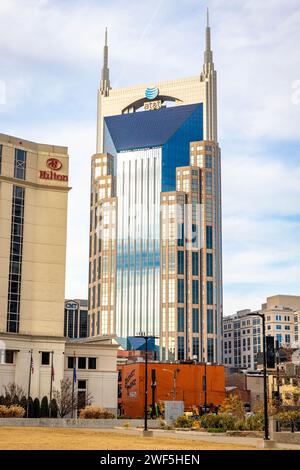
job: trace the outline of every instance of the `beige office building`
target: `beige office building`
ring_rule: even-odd
[[[21,139],[0,134],[0,396],[3,392],[3,386],[13,382],[21,386],[27,396],[30,381],[30,395],[34,398],[50,397],[50,388],[59,390],[61,380],[66,377],[72,377],[74,364],[77,370],[76,392],[81,399],[88,394],[92,395],[94,404],[116,411],[117,405],[117,380],[116,363],[117,347],[109,340],[71,340],[64,337],[66,245],[68,195],[69,189],[69,160],[67,148],[49,145],[38,144]]]
[[[197,76],[140,85],[127,88],[115,89],[111,86],[108,59],[107,32],[105,37],[104,62],[98,96],[97,152],[92,158],[89,297],[90,335],[110,335],[125,339],[141,332],[158,336],[162,360],[179,360],[193,357],[201,361],[222,362],[222,255],[221,200],[221,157],[217,132],[217,73],[214,66],[211,44],[211,31],[208,20],[205,38],[204,65]],[[191,217],[186,224],[182,218],[188,217],[188,206],[192,208]],[[176,216],[176,208],[182,209],[183,215]],[[192,244],[193,237],[192,232],[196,232],[197,242]],[[173,212],[171,219],[165,214],[167,210]],[[181,226],[183,233],[181,239],[177,236]]]
[[[48,372],[43,363],[48,353],[53,350],[57,385],[63,377],[64,365],[64,348],[65,342],[63,334],[67,217],[68,191],[68,169],[69,161],[67,148],[48,145],[43,145],[0,134],[0,338],[6,349],[6,358],[0,366],[0,386],[9,381],[24,385],[28,383],[28,373],[32,349],[34,367],[36,372],[40,369],[40,373],[33,374],[32,381],[33,396],[43,395],[49,387],[44,377]]]

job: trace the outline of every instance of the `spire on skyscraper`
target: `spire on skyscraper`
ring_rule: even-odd
[[[213,53],[211,47],[211,33],[209,13],[209,9],[207,7],[207,16],[206,35],[205,42],[204,63],[204,71],[207,72],[214,69],[213,58]]]
[[[101,79],[101,83],[100,88],[101,94],[108,96],[109,94],[109,90],[111,89],[110,84],[109,72],[108,63],[108,32],[106,27],[105,34],[105,43],[104,47],[103,64]]]

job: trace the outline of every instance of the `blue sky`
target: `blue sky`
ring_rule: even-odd
[[[205,9],[210,8],[215,62],[219,81],[219,134],[223,157],[224,292],[224,313],[229,314],[244,308],[258,308],[267,296],[275,294],[300,294],[300,129],[300,54],[300,7],[299,0],[206,0],[154,0],[150,2],[109,0],[0,0],[1,37],[0,100],[1,132],[41,142],[65,145],[69,147],[72,190],[70,194],[69,209],[66,297],[85,298],[87,294],[90,157],[95,152],[96,112],[96,95],[99,82],[105,25],[109,27],[111,86],[118,87],[199,74],[202,66],[204,41]]]

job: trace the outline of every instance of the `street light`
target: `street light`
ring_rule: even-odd
[[[262,320],[263,338],[263,364],[264,386],[264,425],[265,431],[264,440],[268,441],[269,439],[269,430],[268,407],[267,384],[267,365],[266,342],[266,333],[265,316],[264,314],[256,313],[250,313],[246,315],[249,316],[256,316],[261,318]]]
[[[145,377],[144,398],[144,432],[148,432],[148,421],[147,423],[148,417],[148,340],[151,339],[157,339],[158,337],[151,335],[147,335],[144,333],[140,333],[139,335],[135,335],[134,338],[141,338],[145,340]]]

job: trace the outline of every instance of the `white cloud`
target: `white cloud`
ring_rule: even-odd
[[[274,149],[278,140],[299,142],[300,105],[293,101],[293,83],[300,79],[300,57],[298,53],[300,10],[299,0],[244,0],[208,0],[205,5],[197,0],[157,0],[151,3],[153,15],[149,14],[149,2],[110,0],[0,0],[1,35],[0,40],[2,68],[0,79],[6,83],[7,105],[0,108],[2,131],[33,140],[66,145],[70,147],[72,191],[70,195],[68,245],[67,297],[87,297],[90,158],[95,149],[96,105],[96,87],[99,79],[104,27],[109,26],[110,64],[113,87],[199,74],[203,56],[205,7],[210,6],[215,62],[219,75],[220,144],[225,149],[223,156],[224,268],[225,292],[225,311],[229,313],[239,308],[259,306],[266,296],[281,285],[285,292],[294,288],[299,271],[299,225],[279,218],[299,215],[299,187],[300,166],[291,161],[288,154],[281,162],[278,155],[266,155],[259,144],[260,140],[271,142]],[[252,292],[245,291],[250,283]]]

